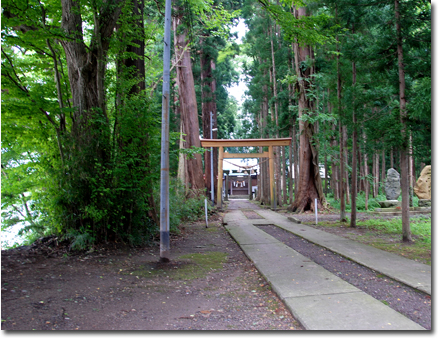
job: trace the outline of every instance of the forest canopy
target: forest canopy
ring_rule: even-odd
[[[175,232],[182,221],[203,214],[204,198],[216,184],[210,182],[210,152],[200,149],[199,138],[210,138],[210,122],[215,130],[212,138],[293,138],[292,146],[276,150],[277,202],[298,212],[310,209],[315,196],[323,207],[329,194],[343,203],[358,192],[377,196],[385,179],[385,171],[392,167],[406,174],[408,186],[412,188],[422,168],[431,163],[431,7],[430,1],[376,0],[287,0],[283,1],[255,0],[173,0],[170,127],[171,229]],[[4,0],[2,5],[2,61],[1,68],[2,108],[2,232],[19,225],[30,241],[45,235],[55,234],[70,241],[73,248],[86,248],[97,243],[120,241],[135,245],[151,241],[158,233],[160,158],[161,88],[163,69],[164,0]],[[242,77],[248,88],[242,105],[228,93],[228,88]],[[240,19],[249,28],[242,44],[238,44],[232,31]],[[268,189],[261,180],[256,198],[262,203],[268,203]],[[268,176],[266,166],[261,164],[260,177]],[[218,155],[215,150],[213,168],[216,176]],[[311,156],[303,158],[306,148]],[[319,175],[322,167],[326,177]]]

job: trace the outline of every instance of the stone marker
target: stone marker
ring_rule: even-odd
[[[418,206],[421,207],[430,207],[431,209],[431,199],[419,199],[418,202]]]
[[[425,166],[421,172],[420,176],[417,181],[414,188],[414,191],[416,195],[419,199],[431,199],[431,165],[427,165],[429,166]]]
[[[394,169],[392,168],[387,171],[387,175],[385,185],[385,189],[386,199],[389,200],[397,200],[401,192],[400,179],[400,174]]]

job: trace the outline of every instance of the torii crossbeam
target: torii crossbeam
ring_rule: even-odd
[[[201,139],[201,147],[219,147],[218,166],[217,206],[221,208],[222,198],[222,188],[223,166],[223,158],[269,158],[270,188],[271,208],[275,208],[274,203],[275,201],[274,196],[274,159],[273,146],[287,146],[291,145],[292,139],[290,136],[289,138],[267,139]],[[268,155],[267,152],[250,154],[226,153],[224,151],[224,147],[269,147]]]

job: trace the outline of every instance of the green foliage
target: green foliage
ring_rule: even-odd
[[[385,196],[386,195],[378,195],[374,198],[370,196],[369,195],[368,204],[368,210],[365,209],[366,203],[365,194],[364,192],[360,192],[357,196],[356,203],[357,211],[373,211],[376,208],[380,208],[378,201],[382,201],[387,200]],[[326,197],[327,201],[333,209],[340,210],[340,200],[335,200],[332,194],[328,194]],[[347,204],[346,207],[346,211],[349,212],[351,211],[351,204]]]
[[[259,1],[267,11],[276,21],[280,25],[284,31],[285,39],[289,41],[296,41],[301,45],[312,45],[330,43],[336,42],[331,29],[326,29],[326,28],[330,22],[331,16],[324,12],[311,16],[305,16],[298,18],[290,11],[291,5],[286,7],[271,3],[265,0],[259,0]],[[303,2],[299,1],[294,5],[301,7],[303,6]]]
[[[188,194],[184,185],[177,179],[172,179],[170,183],[169,198],[169,209],[170,213],[169,217],[170,229],[171,232],[178,232],[178,228],[183,222],[190,221],[195,221],[201,218],[205,212],[205,194]],[[154,188],[154,199],[158,207],[160,203],[160,187],[157,183]],[[208,202],[208,212],[212,211],[213,207]]]
[[[205,150],[203,147],[197,147],[193,146],[190,148],[185,148],[179,149],[179,153],[184,154],[189,158],[187,159],[192,159],[197,154],[204,154]]]
[[[82,250],[91,249],[91,248],[95,241],[95,239],[86,229],[82,228],[78,230],[72,230],[72,231],[65,234],[64,238],[72,241],[71,242],[70,248],[74,250]]]
[[[79,120],[76,108],[71,107],[72,97],[67,70],[67,61],[61,41],[67,39],[59,28],[61,24],[61,3],[51,1],[44,3],[32,1],[27,4],[12,0],[2,2],[2,136],[2,178],[2,229],[24,224],[23,233],[39,236],[53,233],[63,235],[72,240],[72,247],[85,248],[95,242],[118,240],[136,244],[148,241],[155,235],[155,213],[151,195],[153,182],[158,180],[157,169],[159,162],[156,150],[159,146],[159,109],[146,93],[133,93],[132,89],[141,81],[134,68],[125,66],[125,60],[138,58],[137,54],[128,51],[127,46],[135,44],[135,39],[142,35],[148,43],[150,60],[147,83],[153,87],[158,67],[157,44],[162,45],[161,40],[156,34],[162,32],[155,13],[151,12],[144,29],[136,26],[137,17],[132,15],[132,1],[121,2],[122,11],[116,32],[108,41],[108,70],[103,80],[106,86],[106,107],[91,107]],[[80,9],[84,23],[84,35],[78,38],[93,46],[95,18],[104,21],[105,6],[99,8],[100,4],[85,1]]]

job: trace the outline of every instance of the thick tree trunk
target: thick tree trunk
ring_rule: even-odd
[[[115,26],[121,10],[117,8],[112,14],[107,6],[103,8],[102,13],[95,13],[95,33],[89,47],[83,42],[81,9],[79,2],[71,0],[62,0],[63,17],[61,27],[69,37],[76,37],[71,39],[61,40],[61,44],[65,51],[72,97],[72,104],[75,109],[72,115],[72,133],[78,140],[80,144],[74,147],[83,147],[94,143],[95,134],[109,128],[106,112],[104,83],[105,75],[105,60],[109,45],[109,39]],[[98,153],[105,152],[101,149]]]
[[[176,58],[179,61],[177,65],[177,78],[182,121],[184,126],[185,136],[185,148],[200,147],[199,128],[197,105],[190,53],[186,36],[186,30],[179,27],[182,21],[183,15],[183,11],[178,6],[173,9],[176,14],[173,18],[174,42]],[[196,154],[192,157],[187,157],[187,183],[194,194],[199,194],[205,187],[203,175],[202,160],[201,154]]]
[[[308,210],[314,210],[314,200],[317,199],[319,209],[323,208],[324,198],[320,175],[317,149],[311,143],[313,137],[314,129],[309,122],[301,120],[299,123],[300,145],[300,150],[298,192],[293,203],[289,209],[294,212],[302,212]],[[297,43],[295,45],[295,63],[296,73],[299,78],[298,82],[299,86],[299,118],[311,110],[311,105],[306,93],[309,87],[309,83],[311,72],[310,68],[304,69],[300,69],[299,64],[308,59],[313,59],[313,55],[309,46],[302,46]],[[306,8],[300,8],[296,10],[296,17],[306,16]]]
[[[292,142],[293,146],[293,153],[294,161],[293,159],[294,169],[294,178],[293,182],[294,186],[294,199],[298,194],[298,190],[299,164],[299,156],[297,140],[296,123],[296,117],[294,117],[293,120]]]
[[[95,229],[93,218],[88,216],[84,211],[92,202],[92,180],[101,176],[109,165],[110,161],[110,125],[106,110],[105,89],[104,85],[106,60],[110,39],[121,11],[118,0],[111,4],[104,3],[100,8],[91,8],[94,19],[94,31],[89,45],[85,45],[82,29],[82,7],[78,1],[70,0],[61,0],[62,14],[61,28],[67,38],[59,40],[65,52],[71,93],[71,101],[73,109],[71,115],[72,123],[68,153],[69,183],[81,196],[65,205],[65,213],[72,216],[72,222],[66,228],[79,229],[82,225],[91,224],[93,234],[100,236]],[[111,178],[104,176],[99,183],[105,187],[109,187]],[[102,196],[98,196],[95,200],[99,200]]]
[[[407,242],[412,241],[410,226],[409,211],[409,175],[408,171],[409,167],[408,150],[408,142],[406,122],[407,114],[406,108],[405,85],[405,77],[403,53],[400,18],[399,4],[399,0],[395,0],[395,14],[396,22],[397,44],[398,63],[399,83],[400,120],[402,127],[402,134],[403,142],[400,153],[401,175],[401,187],[402,201],[401,205],[402,215],[402,235],[403,241]]]

